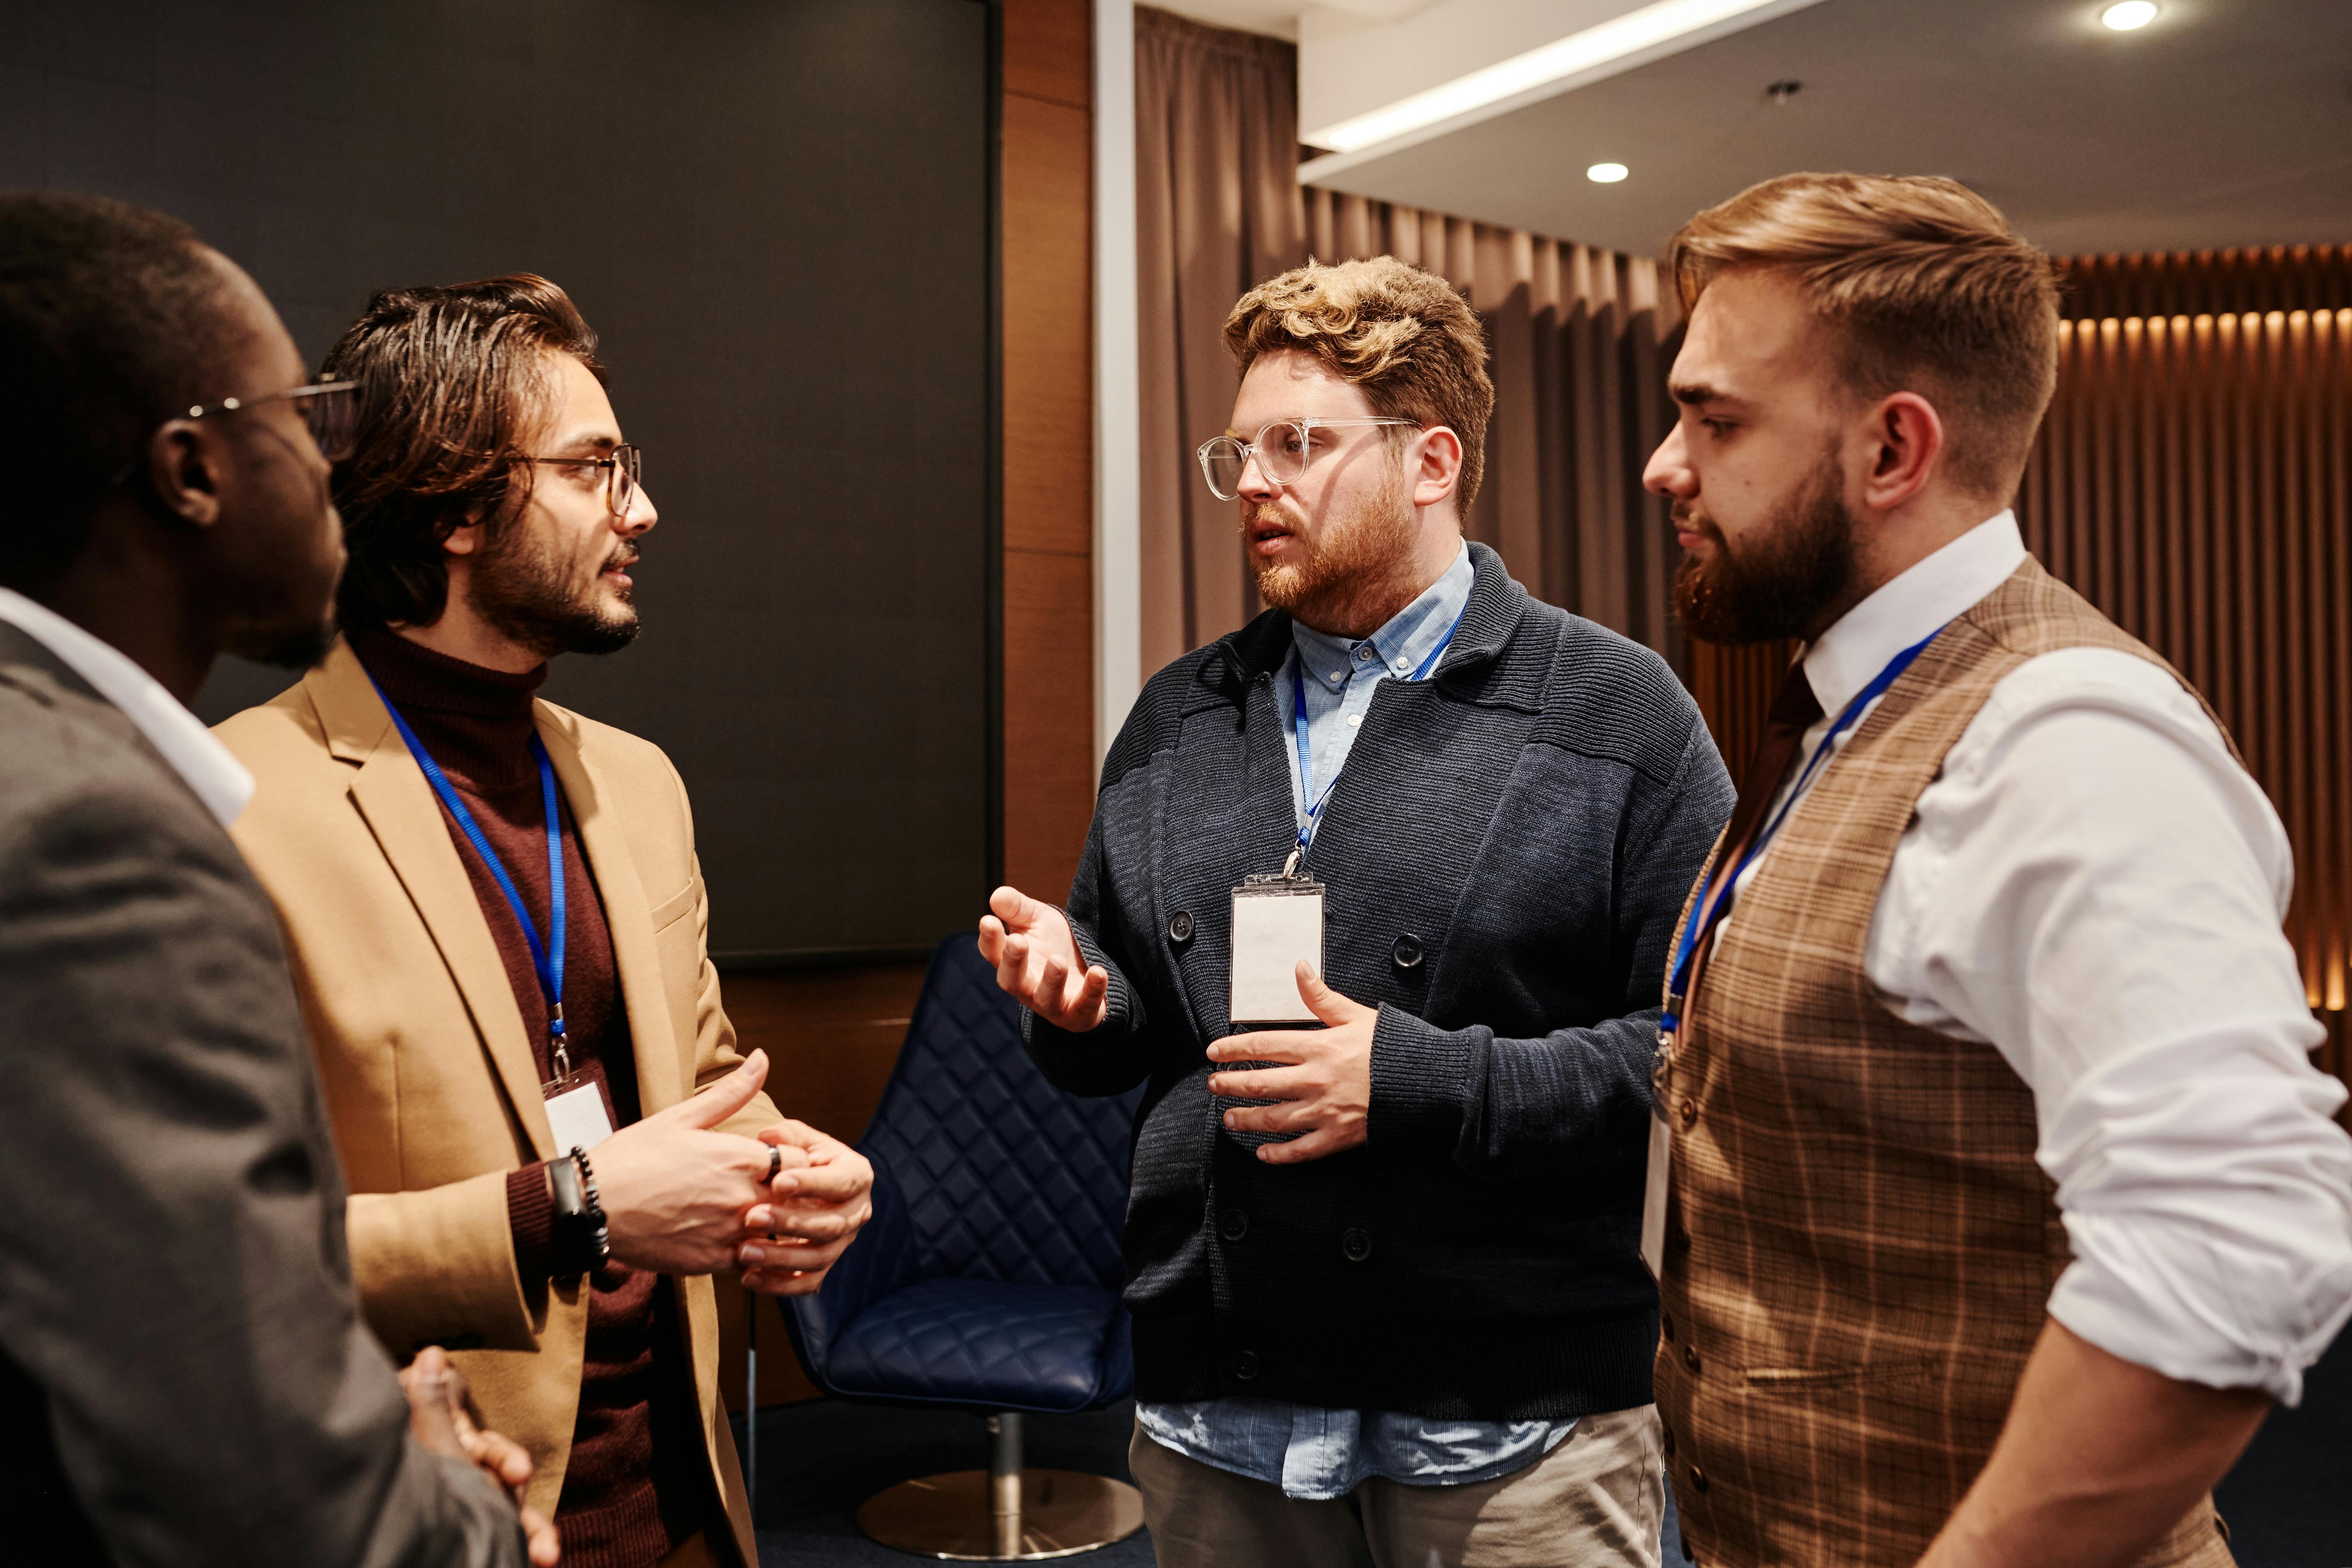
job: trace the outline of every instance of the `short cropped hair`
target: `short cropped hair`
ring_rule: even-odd
[[[2003,501],[2013,496],[2055,384],[2059,301],[2055,268],[2047,254],[2014,232],[1998,208],[1957,182],[1942,177],[1806,173],[1768,180],[1692,218],[1669,242],[1664,258],[1686,312],[1715,277],[1735,268],[1765,268],[1791,277],[1820,318],[1838,333],[1841,374],[1851,390],[1871,400],[1907,387],[1929,397],[1948,428],[1947,470],[1967,493]]]
[[[225,385],[243,323],[226,310],[224,278],[191,227],[162,214],[113,200],[60,193],[16,192],[0,195],[0,426],[9,433],[7,521],[0,526],[0,584],[38,592],[66,573],[86,544],[91,520],[105,494],[141,459],[153,428],[194,405],[272,389]]]
[[[522,444],[549,407],[553,385],[550,355],[570,353],[603,379],[595,335],[562,288],[535,274],[512,274],[472,282],[379,292],[327,357],[325,374],[359,383],[354,451],[334,469],[333,496],[343,521],[348,563],[338,595],[338,619],[353,630],[435,623],[446,608],[447,574],[443,544],[471,515],[500,529],[527,503],[534,472]]]
[[[1389,256],[1333,265],[1308,263],[1256,286],[1235,304],[1223,327],[1225,341],[1244,373],[1263,354],[1292,348],[1311,353],[1332,374],[1360,387],[1377,414],[1452,427],[1465,446],[1456,504],[1466,512],[1483,479],[1485,435],[1494,403],[1494,387],[1486,367],[1487,352],[1481,323],[1467,301],[1442,278]]]

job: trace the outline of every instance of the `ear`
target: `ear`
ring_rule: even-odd
[[[1459,482],[1465,454],[1464,443],[1458,434],[1447,426],[1440,426],[1424,430],[1420,436],[1421,454],[1413,468],[1412,504],[1418,508],[1432,507],[1454,496]]]
[[[208,529],[220,520],[226,463],[216,426],[208,426],[197,420],[182,418],[166,421],[152,433],[146,450],[148,475],[152,491],[166,510],[194,526]]]
[[[1916,393],[1897,392],[1879,401],[1872,409],[1867,435],[1870,465],[1864,480],[1863,501],[1876,512],[1895,510],[1918,495],[1938,469],[1946,440],[1941,421],[1932,404]]]
[[[484,506],[477,505],[467,510],[462,522],[456,525],[443,537],[442,545],[446,554],[467,556],[478,552],[482,546],[484,531],[480,525],[486,513]]]

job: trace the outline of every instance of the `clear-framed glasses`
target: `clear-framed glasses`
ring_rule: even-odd
[[[1314,431],[1326,428],[1380,426],[1421,427],[1421,421],[1399,417],[1328,418],[1308,416],[1268,423],[1258,431],[1255,441],[1245,442],[1227,434],[1213,437],[1198,447],[1197,457],[1210,489],[1222,501],[1239,498],[1242,476],[1254,458],[1267,482],[1286,486],[1302,478],[1315,456]]]
[[[607,471],[607,503],[613,517],[625,518],[641,482],[641,451],[635,444],[624,444],[614,447],[608,455],[594,457],[533,457],[523,459],[534,465],[601,468]]]
[[[184,417],[197,419],[247,410],[273,402],[292,401],[321,453],[331,463],[351,456],[356,423],[358,382],[345,380],[317,382],[250,398],[226,398],[216,404],[191,406]]]

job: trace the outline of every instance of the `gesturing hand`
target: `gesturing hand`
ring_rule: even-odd
[[[635,1267],[681,1276],[714,1273],[730,1267],[742,1233],[745,1210],[767,1197],[771,1147],[751,1138],[712,1130],[745,1107],[763,1083],[768,1063],[764,1051],[754,1050],[739,1069],[703,1091],[614,1133],[591,1155],[614,1257]],[[784,1169],[793,1172],[808,1162],[800,1149],[782,1149]]]
[[[465,1458],[483,1471],[516,1506],[530,1561],[538,1568],[555,1568],[560,1553],[557,1531],[547,1517],[522,1502],[523,1491],[534,1470],[528,1451],[509,1436],[478,1425],[464,1374],[449,1363],[445,1349],[437,1345],[425,1347],[398,1377],[411,1408],[411,1430],[422,1447],[446,1457]]]
[[[737,1250],[744,1284],[773,1296],[813,1294],[821,1285],[825,1273],[871,1215],[872,1167],[866,1158],[837,1140],[799,1121],[789,1120],[758,1133],[761,1142],[798,1152],[808,1163],[804,1167],[780,1172],[769,1200],[751,1208],[744,1218],[749,1238]]]
[[[1224,1126],[1234,1131],[1299,1135],[1287,1142],[1263,1144],[1255,1151],[1260,1161],[1277,1164],[1315,1160],[1363,1143],[1367,1137],[1372,1044],[1378,1013],[1330,990],[1306,961],[1296,969],[1300,996],[1327,1029],[1252,1032],[1213,1042],[1206,1053],[1213,1062],[1267,1061],[1287,1065],[1212,1074],[1206,1084],[1213,1095],[1273,1101],[1273,1105],[1236,1107],[1223,1113]]]
[[[1107,1015],[1108,973],[1102,967],[1082,965],[1067,921],[1058,908],[1032,900],[1010,886],[998,888],[990,900],[991,913],[979,921],[980,953],[995,966],[1001,988],[1053,1026],[1076,1034],[1099,1026]]]

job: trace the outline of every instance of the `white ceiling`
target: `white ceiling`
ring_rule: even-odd
[[[2096,23],[2103,0],[1823,0],[1654,61],[1409,146],[1319,161],[1308,173],[1321,185],[1584,242],[1650,253],[1691,213],[1770,175],[1806,168],[1946,174],[1970,184],[2055,254],[2352,240],[2352,0],[2168,0],[2159,19],[2138,33],[2114,34]],[[1275,0],[1177,0],[1188,15],[1301,38],[1301,99],[1309,114],[1367,109],[1365,81],[1379,80],[1377,95],[1401,96],[1549,40],[1633,5],[1587,0],[1345,0],[1349,15]],[[1630,165],[1631,178],[1605,187],[1586,180],[1584,169],[1604,160]],[[1768,85],[1792,78],[1804,87],[1783,106],[1767,99]]]

